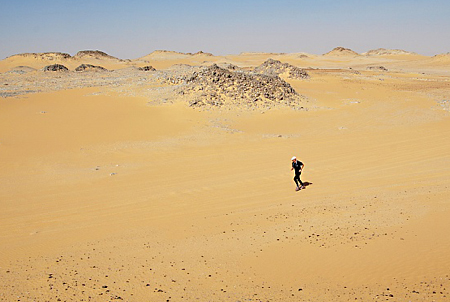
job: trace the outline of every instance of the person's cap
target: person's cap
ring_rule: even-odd
[[[291,160],[295,160],[296,158],[294,155],[291,159]]]

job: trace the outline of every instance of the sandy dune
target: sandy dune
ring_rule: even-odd
[[[450,301],[450,189],[450,130],[448,61],[445,56],[428,57],[403,53],[372,55],[326,55],[246,53],[220,57],[202,53],[188,54],[158,51],[137,60],[51,55],[52,59],[30,56],[16,56],[0,61],[1,93],[20,85],[31,91],[40,79],[50,87],[46,91],[41,85],[38,92],[0,98],[0,301],[374,301]],[[306,69],[309,79],[293,79],[280,74],[296,91],[308,100],[303,111],[275,105],[270,109],[230,107],[191,107],[189,95],[175,94],[177,85],[159,84],[148,75],[126,68],[150,65],[161,70],[177,64],[200,65],[233,64],[244,70],[258,66],[269,58]],[[295,193],[289,159],[294,155],[306,164],[302,179],[308,183],[305,190]],[[111,70],[132,70],[122,73],[88,73],[75,75],[74,69],[82,63],[99,65]],[[66,75],[45,73],[39,70],[55,62],[71,69]],[[27,74],[6,73],[17,66],[29,66]],[[383,65],[387,71],[366,68]]]

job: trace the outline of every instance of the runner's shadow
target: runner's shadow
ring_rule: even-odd
[[[314,183],[306,181],[302,183],[304,184],[303,185],[306,187],[307,187],[313,184]]]

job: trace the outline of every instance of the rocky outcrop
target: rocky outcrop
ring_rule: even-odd
[[[206,67],[187,69],[185,73],[167,74],[163,77],[163,81],[170,84],[175,84],[180,86],[180,95],[191,94],[193,100],[190,103],[191,106],[220,106],[230,104],[244,104],[251,107],[269,107],[276,104],[282,104],[294,107],[300,107],[301,99],[295,90],[286,82],[279,77],[274,75],[268,75],[251,72],[235,71],[219,67],[216,64]]]
[[[143,71],[147,71],[145,72],[150,71],[156,71],[156,69],[154,67],[150,66],[144,66],[142,67],[138,67],[138,70]]]
[[[79,72],[86,71],[107,71],[107,69],[103,67],[99,66],[97,66],[89,64],[82,64],[76,68],[75,71]]]
[[[240,70],[242,69],[238,66],[230,63],[221,63],[223,64],[218,64],[219,67],[235,71]]]
[[[69,71],[69,69],[63,65],[59,64],[52,64],[54,65],[49,65],[44,67],[42,70],[45,72],[64,72]]]
[[[277,76],[284,73],[287,73],[289,78],[296,79],[305,79],[309,78],[309,74],[304,70],[295,66],[291,65],[287,63],[282,63],[281,61],[269,59],[254,69],[254,72],[263,74],[268,75]]]
[[[214,55],[212,53],[202,52],[204,51],[199,51],[195,53],[186,53],[186,55],[196,56],[197,55],[212,56]]]

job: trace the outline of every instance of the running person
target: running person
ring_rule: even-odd
[[[296,159],[295,155],[291,160],[292,160],[292,166],[291,171],[294,170],[295,170],[295,172],[294,181],[297,187],[296,186],[296,191],[298,191],[305,188],[304,184],[303,183],[300,178],[302,170],[303,170],[304,166],[304,164]]]

